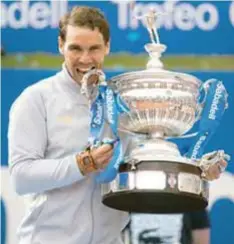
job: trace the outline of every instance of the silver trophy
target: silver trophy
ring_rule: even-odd
[[[103,203],[108,206],[120,210],[133,212],[152,213],[174,213],[190,211],[201,209],[206,207],[208,202],[208,183],[201,175],[202,171],[197,163],[189,159],[182,156],[176,144],[167,140],[167,138],[182,136],[192,128],[195,122],[199,119],[199,115],[202,109],[202,104],[198,104],[199,90],[202,82],[194,76],[183,73],[169,71],[164,69],[160,59],[161,55],[166,49],[166,45],[160,44],[156,26],[156,21],[157,15],[152,9],[149,13],[141,17],[145,22],[152,41],[144,46],[149,55],[149,59],[146,70],[125,73],[114,77],[109,81],[114,90],[119,93],[131,111],[120,115],[119,129],[135,134],[129,156],[125,159],[125,163],[120,165],[117,177],[113,181],[108,184],[103,184],[102,189]]]

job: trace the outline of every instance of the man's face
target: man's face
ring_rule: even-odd
[[[67,29],[66,39],[64,42],[59,36],[59,51],[63,54],[65,61],[66,66],[69,72],[72,77],[76,82],[80,83],[81,80],[84,74],[92,68],[96,68],[101,69],[103,65],[104,58],[109,52],[109,42],[106,44],[102,35],[97,28],[93,30],[83,27],[75,27],[68,24]]]

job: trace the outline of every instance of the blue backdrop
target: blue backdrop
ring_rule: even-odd
[[[2,31],[2,43],[8,52],[30,52],[37,51],[57,53],[58,19],[69,9],[75,5],[87,5],[99,7],[105,14],[111,26],[111,52],[120,52],[124,51],[136,53],[144,52],[143,45],[149,41],[149,36],[146,30],[141,23],[133,18],[129,6],[123,1],[118,0],[100,1],[50,1],[2,1],[1,6],[2,19],[1,23]],[[155,7],[158,11],[166,13],[158,19],[158,25],[160,29],[161,42],[168,44],[167,54],[184,54],[188,53],[203,54],[234,54],[234,1],[172,1],[166,0],[164,1],[137,1],[135,11],[139,14],[145,13],[150,7]]]

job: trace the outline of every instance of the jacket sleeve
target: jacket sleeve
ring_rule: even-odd
[[[71,184],[84,178],[76,164],[76,154],[58,159],[45,159],[45,154],[47,147],[47,135],[46,116],[45,105],[42,97],[40,93],[26,89],[14,103],[10,110],[8,134],[8,142],[9,164],[11,180],[16,191],[20,195],[32,193],[41,193],[45,191],[66,186]]]

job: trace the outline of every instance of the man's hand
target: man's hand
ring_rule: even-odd
[[[204,172],[205,176],[204,178],[209,181],[214,180],[219,178],[221,174],[227,166],[227,162],[225,160],[221,160],[212,165],[206,170]]]
[[[97,148],[91,150],[91,152],[90,152],[94,160],[94,162],[98,169],[104,169],[110,161],[113,155],[113,146],[109,144],[103,144],[103,145]]]
[[[86,175],[95,172],[99,172],[107,166],[107,165],[110,161],[113,155],[113,146],[109,144],[104,144],[100,146],[89,151],[86,151],[78,155],[77,156],[77,163],[83,175]]]
[[[230,156],[226,154],[225,154],[223,150],[218,150],[220,151],[216,151],[209,153],[205,154],[202,158],[199,166],[202,170],[202,177],[207,180],[212,180],[217,179],[219,178],[221,173],[224,172],[227,166],[227,161],[230,160]]]

